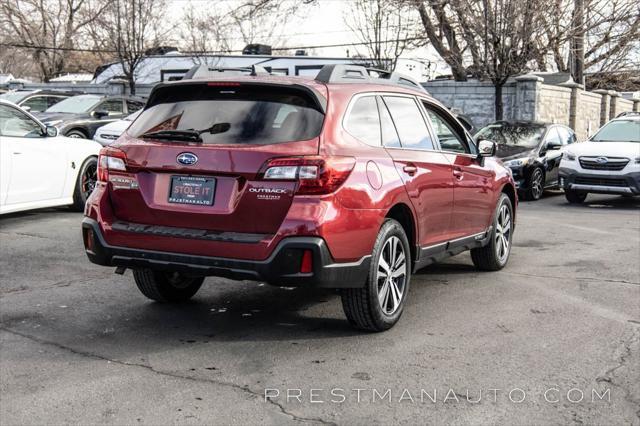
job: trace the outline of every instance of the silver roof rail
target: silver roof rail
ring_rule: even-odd
[[[226,68],[222,67],[211,68],[207,65],[194,65],[183,77],[184,80],[189,79],[208,78],[220,76],[223,74],[232,75],[249,75],[253,76],[264,75],[271,75],[264,67],[258,65],[254,65],[247,67]]]
[[[336,64],[324,65],[314,80],[324,83],[362,83],[385,84],[405,86],[418,90],[426,92],[423,86],[410,77],[399,73],[373,68],[369,68],[359,65]]]

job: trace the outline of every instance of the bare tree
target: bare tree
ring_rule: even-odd
[[[418,23],[413,10],[397,0],[354,0],[345,14],[344,20],[347,25],[364,45],[368,57],[372,59],[376,68],[394,70],[398,59],[407,48],[415,45],[415,25]],[[356,55],[361,53],[356,50]]]
[[[469,47],[472,54],[473,65],[477,66],[479,59],[475,38],[462,33],[466,28],[459,21],[465,22],[467,18],[466,12],[453,7],[452,3],[445,0],[410,0],[418,13],[426,36],[430,43],[439,55],[450,67],[454,78],[458,81],[466,81],[470,66],[465,59],[465,53],[468,43],[472,44]]]
[[[543,16],[543,32],[538,40],[540,52],[545,52],[545,47],[552,56],[554,68],[558,71],[571,73],[575,81],[583,83],[585,72],[608,72],[633,67],[634,55],[640,45],[640,4],[635,0],[555,0],[546,5],[548,13]],[[548,68],[544,65],[541,69]]]
[[[0,4],[0,33],[5,43],[26,46],[32,54],[33,59],[38,66],[40,77],[46,82],[64,70],[68,60],[71,49],[75,48],[80,35],[89,25],[93,24],[104,10],[108,2],[103,0],[4,0]]]
[[[546,12],[544,3],[523,0],[414,0],[428,39],[446,63],[451,67],[454,78],[459,81],[466,81],[468,74],[478,78],[491,80],[495,88],[495,118],[503,119],[502,88],[509,78],[522,73],[535,66],[535,62],[540,62],[540,50],[536,41],[543,23],[541,18]]]
[[[104,50],[113,51],[116,58],[122,68],[123,75],[128,82],[130,93],[135,94],[136,73],[140,65],[149,51],[162,45],[168,41],[168,35],[171,29],[164,17],[166,6],[165,0],[112,0],[100,18],[98,26],[94,27],[92,34],[95,43]]]
[[[475,70],[480,76],[491,80],[495,88],[495,116],[498,120],[503,118],[502,88],[509,78],[520,74],[532,68],[538,54],[536,42],[541,24],[541,18],[547,12],[544,2],[530,2],[526,0],[456,0],[457,8],[461,14],[465,11],[470,17],[464,22],[465,28],[463,33],[467,35],[465,40],[478,51],[473,53]]]

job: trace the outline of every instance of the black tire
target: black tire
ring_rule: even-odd
[[[502,193],[499,199],[496,207],[490,241],[487,245],[477,248],[471,250],[471,257],[474,264],[478,269],[486,271],[496,271],[502,269],[506,264],[510,255],[511,250],[514,225],[513,220],[513,207],[511,201],[507,195]],[[509,220],[508,231],[501,232],[501,214],[503,207],[507,209],[509,216]],[[506,236],[507,241],[506,254],[500,250],[501,244],[498,239],[505,235],[505,232],[509,232]]]
[[[543,169],[540,167],[535,167],[531,172],[528,179],[527,184],[528,189],[525,192],[525,200],[536,201],[541,198],[544,191],[545,181],[545,177]]]
[[[197,293],[204,281],[204,277],[189,276],[183,275],[177,272],[159,271],[144,268],[146,269],[134,269],[133,274],[136,285],[143,295],[150,299],[164,303],[173,303],[186,301]]]
[[[79,129],[72,129],[65,134],[66,137],[74,138],[89,139],[88,135],[83,131]]]
[[[392,219],[386,219],[380,230],[375,243],[368,276],[363,288],[341,290],[341,294],[343,309],[350,324],[359,329],[378,332],[389,329],[396,324],[402,314],[409,289],[412,264],[409,243],[405,232],[400,223]],[[396,273],[403,274],[389,280],[381,276],[385,272],[379,272],[383,267],[380,262],[381,256],[387,265],[386,259],[401,259],[394,256],[400,246],[403,250],[404,264],[400,262],[392,262],[390,275]],[[396,297],[401,290],[400,297]],[[380,301],[381,296],[384,301]]]
[[[570,204],[581,204],[585,201],[588,194],[589,193],[583,192],[579,192],[571,190],[565,190],[565,196],[567,200]]]
[[[87,200],[94,188],[97,180],[97,157],[90,157],[81,165],[76,182],[73,197],[73,204],[70,206],[73,211],[83,211]]]

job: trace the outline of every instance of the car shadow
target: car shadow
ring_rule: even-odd
[[[636,210],[640,209],[640,196],[630,197],[589,194],[583,204],[571,204],[567,203],[567,206],[578,209],[579,208],[586,209],[584,208],[593,209],[606,209],[608,208],[620,210]]]

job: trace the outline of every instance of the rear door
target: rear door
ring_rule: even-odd
[[[394,161],[396,168],[404,183],[418,217],[418,242],[423,248],[449,240],[450,220],[453,204],[453,187],[451,165],[443,154],[435,150],[433,140],[414,96],[386,95],[381,98],[380,111],[384,145]]]
[[[110,175],[111,199],[117,219],[125,222],[224,232],[267,234],[275,234],[284,219],[292,202],[297,182],[289,180],[262,180],[265,164],[274,158],[318,154],[319,137],[325,113],[308,92],[291,86],[230,83],[209,84],[205,82],[167,86],[154,91],[146,108],[131,125],[123,137],[124,145],[117,147],[126,153],[127,173]],[[190,132],[201,130],[201,141],[180,137],[180,132]],[[136,184],[130,184],[133,177]]]
[[[443,109],[424,100],[422,103],[426,111],[431,126],[437,138],[438,143],[443,153],[451,164],[454,187],[453,193],[454,203],[452,219],[452,239],[470,236],[484,231],[489,225],[495,206],[492,205],[494,199],[492,184],[495,172],[485,166],[474,151],[474,147],[467,138],[466,134],[460,125]]]

